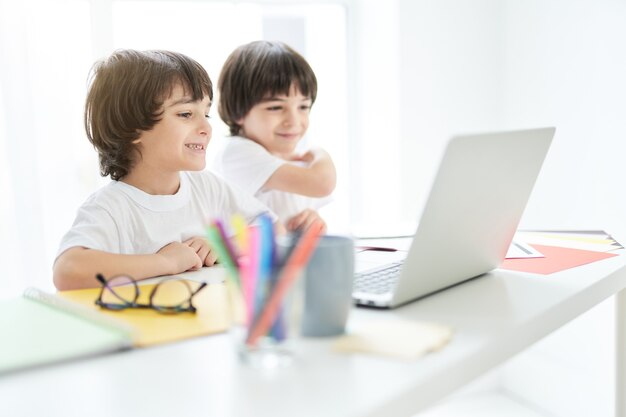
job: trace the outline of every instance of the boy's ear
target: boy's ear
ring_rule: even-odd
[[[132,144],[137,144],[141,143],[141,139],[137,139],[133,141],[132,140]]]

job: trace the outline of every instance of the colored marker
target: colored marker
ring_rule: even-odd
[[[231,219],[231,224],[235,233],[236,240],[239,248],[239,252],[243,254],[248,253],[248,246],[249,242],[248,237],[248,226],[244,217],[240,214],[234,214]]]
[[[218,258],[220,262],[227,269],[227,276],[239,286],[240,286],[238,269],[226,247],[226,243],[223,239],[218,227],[214,224],[206,225],[206,230],[207,238],[211,246],[217,253]]]

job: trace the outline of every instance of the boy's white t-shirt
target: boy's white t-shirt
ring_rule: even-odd
[[[182,242],[192,237],[205,237],[205,222],[215,218],[228,221],[234,213],[240,213],[250,222],[261,214],[270,212],[261,202],[243,192],[238,192],[224,181],[208,171],[180,172],[180,188],[175,195],[150,195],[137,188],[120,181],[113,181],[90,196],[79,209],[73,225],[63,238],[58,251],[57,257],[70,248],[77,246],[120,254],[154,254],[169,243]]]
[[[289,162],[271,154],[261,145],[251,140],[235,136],[227,138],[227,142],[216,160],[215,170],[229,182],[253,195],[278,215],[279,219],[283,222],[287,222],[292,217],[306,209],[318,209],[331,201],[331,197],[321,198],[315,198],[278,190],[262,190],[263,186],[275,171],[285,163],[301,164],[297,162]]]

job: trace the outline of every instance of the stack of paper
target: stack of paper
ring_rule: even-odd
[[[612,236],[603,231],[594,230],[590,231],[521,231],[515,234],[515,241],[524,242],[544,256],[536,258],[507,259],[499,266],[503,269],[542,274],[549,274],[616,256],[624,249]]]
[[[603,231],[520,231],[516,233],[515,238],[529,244],[533,244],[587,250],[597,252],[613,252],[624,248],[612,236]]]

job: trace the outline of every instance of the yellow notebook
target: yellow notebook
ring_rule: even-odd
[[[95,304],[100,292],[100,288],[66,291],[59,292],[57,295],[96,310],[109,317],[127,323],[135,330],[133,344],[137,348],[225,331],[230,327],[233,316],[227,288],[224,284],[218,284],[210,284],[193,297],[193,304],[198,309],[196,313],[163,314],[151,309],[137,309],[131,308],[118,311],[104,309]],[[140,292],[139,303],[147,303],[149,295],[155,284],[139,284]],[[122,296],[134,294],[134,287],[119,287],[115,290]],[[189,285],[193,288],[197,287],[200,283],[188,281]],[[129,294],[124,294],[127,290]]]

